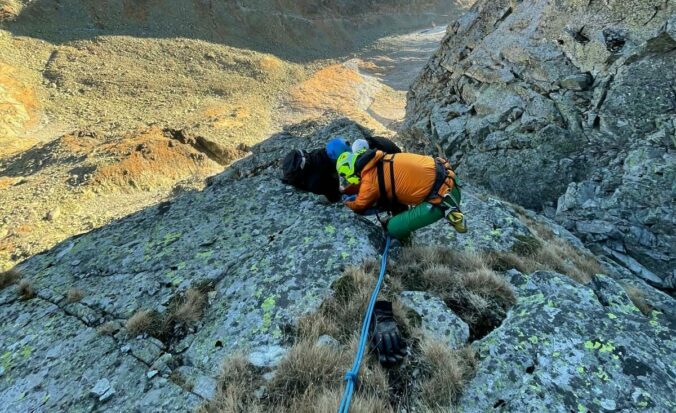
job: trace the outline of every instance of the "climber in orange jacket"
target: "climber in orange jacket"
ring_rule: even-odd
[[[387,224],[387,232],[396,239],[405,240],[414,231],[437,221],[445,216],[458,232],[466,232],[464,216],[460,210],[461,197],[454,172],[447,161],[443,159],[409,153],[387,154],[381,151],[366,150],[356,153],[344,152],[337,160],[336,166],[337,172],[353,186],[346,188],[345,193],[357,193],[356,198],[345,202],[348,207],[358,213],[362,213],[368,209],[376,207],[380,209],[393,210],[393,206],[400,204],[414,207],[394,216]]]

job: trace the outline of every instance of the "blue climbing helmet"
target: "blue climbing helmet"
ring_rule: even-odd
[[[339,157],[342,153],[351,151],[349,144],[346,139],[341,136],[337,136],[328,142],[326,146],[326,150],[327,154],[332,161],[337,161]]]

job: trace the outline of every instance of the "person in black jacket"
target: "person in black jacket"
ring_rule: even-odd
[[[308,151],[297,149],[288,153],[282,161],[283,176],[282,181],[302,190],[325,196],[331,202],[337,202],[341,200],[340,182],[335,165],[335,159],[343,152],[349,152],[350,148],[346,140],[339,136],[329,141],[325,149],[319,149]]]
[[[384,137],[372,136],[367,136],[363,139],[357,139],[352,145],[352,152],[357,153],[363,150],[371,149],[375,150],[379,150],[389,154],[401,153],[402,151],[394,142]]]

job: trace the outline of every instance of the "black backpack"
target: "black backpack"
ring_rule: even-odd
[[[307,152],[297,149],[287,154],[282,161],[282,166],[283,174],[282,181],[285,183],[296,186],[303,186],[306,176],[305,168],[307,163]]]

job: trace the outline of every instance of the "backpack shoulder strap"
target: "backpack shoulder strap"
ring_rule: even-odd
[[[386,155],[377,163],[377,169],[379,189],[380,196],[379,205],[389,210],[391,210],[393,206],[398,204],[398,200],[396,194],[394,170],[394,162],[393,162],[395,155]],[[392,195],[389,195],[385,184],[385,179],[384,164],[389,163],[390,177],[390,187]]]

